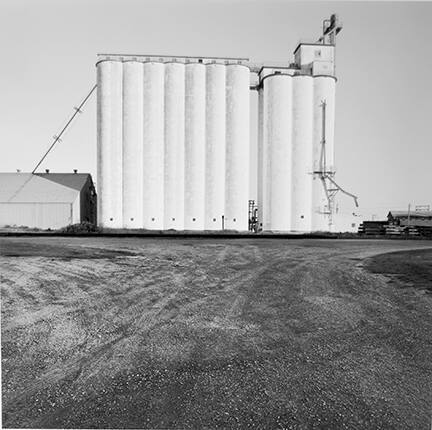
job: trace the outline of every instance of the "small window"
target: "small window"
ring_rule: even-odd
[[[281,73],[281,71],[275,71],[274,74],[276,75],[280,75]]]

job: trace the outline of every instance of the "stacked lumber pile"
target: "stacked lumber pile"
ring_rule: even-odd
[[[386,221],[364,221],[364,222],[360,224],[358,231],[359,234],[370,235],[385,235],[386,233],[385,226],[386,226],[388,222]]]
[[[405,227],[405,232],[410,236],[419,236],[419,232],[417,227],[413,226],[407,226],[409,227]]]
[[[405,228],[401,226],[391,224],[385,226],[385,233],[386,235],[395,236],[399,236],[403,234],[404,234],[404,232]]]
[[[431,238],[432,238],[432,227],[430,226],[416,226],[416,228],[418,231],[420,236]]]

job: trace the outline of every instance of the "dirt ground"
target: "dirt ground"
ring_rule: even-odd
[[[29,428],[231,428],[430,429],[432,398],[432,243],[428,241],[340,240],[77,238],[0,238],[3,427]]]

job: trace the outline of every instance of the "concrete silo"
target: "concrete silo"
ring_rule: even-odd
[[[205,134],[206,108],[206,70],[204,64],[194,63],[186,64],[185,81],[185,174],[184,197],[185,212],[184,219],[184,228],[187,230],[204,230],[204,225],[205,203],[204,199],[205,189],[205,154],[206,138]]]
[[[262,86],[262,94],[261,98],[262,106],[262,157],[260,161],[262,165],[262,202],[261,206],[263,230],[286,231],[291,231],[291,175],[292,153],[292,76],[286,73],[275,73],[271,70],[264,71],[261,78]]]
[[[312,197],[313,169],[312,157],[313,121],[313,77],[304,75],[297,75],[293,77],[293,88],[292,161],[291,181],[292,185],[291,216],[291,230],[296,231],[308,232],[312,230]]]
[[[123,102],[122,98],[123,84],[123,64],[119,61],[102,61],[98,63],[97,72],[98,89],[97,94],[97,176],[98,193],[102,196],[98,200],[98,217],[100,226],[111,228],[123,228],[123,212],[122,203],[123,199],[122,176],[122,147],[123,143],[122,134],[122,120]]]
[[[225,165],[226,147],[225,143],[226,139],[226,99],[225,95],[226,81],[226,65],[213,63],[206,66],[206,126],[205,179],[205,217],[204,228],[207,230],[216,230],[222,228],[222,217],[225,211]]]
[[[248,230],[249,172],[249,109],[250,97],[249,93],[250,71],[246,66],[233,64],[227,66],[226,77],[226,155],[225,188],[225,229],[241,230]]]
[[[131,57],[110,55],[98,61],[98,162],[100,202],[99,223],[102,227],[127,228],[193,230],[219,230],[224,228],[223,219],[227,219],[225,228],[246,230],[248,225],[247,210],[248,201],[247,164],[249,153],[249,68],[236,63],[227,65],[227,59],[219,59],[177,58]]]
[[[142,199],[143,211],[143,228],[148,229],[164,229],[164,125],[164,90],[165,64],[158,62],[145,62],[143,65],[143,75],[144,79],[143,90],[143,195]]]
[[[115,228],[129,228],[191,230],[231,230],[244,231],[248,228],[287,232],[327,231],[331,228],[335,193],[342,190],[334,180],[334,147],[335,77],[334,63],[335,35],[341,29],[336,16],[324,22],[323,35],[317,43],[300,43],[294,52],[294,62],[275,65],[252,63],[247,59],[222,58],[131,56],[102,54],[97,64],[98,88],[98,166],[99,226]],[[257,208],[251,198],[249,183],[250,157],[250,89],[258,91],[258,122],[257,171],[252,173],[257,177]]]
[[[185,136],[185,65],[177,62],[170,62],[165,65],[165,151],[164,174],[165,181],[164,186],[164,229],[184,230],[184,170]]]
[[[263,156],[264,148],[263,150],[264,130],[263,123],[264,113],[263,92],[262,87],[258,86],[258,122],[257,145],[257,181],[256,185],[257,193],[257,202],[258,228],[262,230],[263,224],[262,210],[264,202],[264,192],[263,188],[264,184]]]
[[[329,205],[329,201],[324,184],[321,178],[326,174],[333,174],[334,170],[334,120],[335,98],[335,78],[328,76],[314,76],[313,107],[313,147],[312,151],[314,172],[321,172],[314,175],[312,190],[312,231],[328,231],[331,219],[332,209]]]
[[[123,228],[141,228],[143,219],[143,207],[142,203],[143,189],[143,100],[143,64],[136,61],[123,62],[123,162],[122,166],[123,184]]]
[[[258,183],[257,197],[258,201],[259,227],[270,231],[291,231],[306,232],[331,230],[332,220],[334,212],[334,197],[338,191],[352,196],[357,206],[357,197],[343,190],[335,181],[334,153],[335,93],[335,69],[334,64],[335,36],[342,29],[336,15],[332,15],[331,19],[324,21],[322,37],[315,43],[300,43],[294,52],[294,63],[274,66],[266,65],[250,68],[259,76],[254,88],[259,91],[258,124],[258,167],[257,171]]]

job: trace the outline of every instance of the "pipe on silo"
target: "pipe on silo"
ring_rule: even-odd
[[[226,173],[225,196],[225,228],[240,231],[248,231],[249,173],[249,158],[250,152],[249,131],[250,92],[249,94],[250,74],[249,68],[241,65],[227,65],[226,70]]]
[[[292,128],[293,132],[292,151],[292,193],[291,216],[291,227],[293,231],[311,232],[312,226],[312,194],[313,172],[312,153],[313,115],[313,77],[304,75],[293,76],[293,123]]]
[[[225,98],[226,74],[226,66],[219,64],[210,64],[206,66],[206,132],[205,199],[205,214],[204,229],[209,230],[220,230],[225,207],[225,124],[226,119]]]
[[[204,64],[193,63],[185,64],[185,173],[184,196],[184,224],[186,230],[204,230],[205,203],[205,147],[206,143],[205,130],[206,84],[206,70]]]
[[[185,109],[185,68],[184,64],[178,63],[167,63],[165,66],[165,171],[164,176],[165,180],[164,199],[164,228],[167,229],[184,230],[184,147],[185,141],[184,137]]]
[[[123,62],[123,228],[143,228],[143,207],[142,203],[143,189],[143,64],[135,61]]]
[[[123,228],[122,199],[122,83],[123,67],[121,62],[113,61],[102,61],[97,64],[97,148],[98,168],[97,172],[98,182],[98,223],[101,227],[112,228]]]
[[[143,178],[143,227],[147,229],[163,229],[164,223],[164,83],[165,67],[163,63],[148,62],[143,64]]]
[[[263,194],[263,230],[291,231],[291,210],[292,178],[291,174],[292,158],[292,79],[290,75],[277,74],[266,77],[263,83],[263,174],[264,181]]]
[[[313,115],[313,165],[314,171],[318,171],[322,169],[320,162],[322,146],[322,118],[323,112],[322,107],[322,103],[325,99],[326,106],[326,171],[334,171],[334,120],[335,98],[335,79],[331,77],[320,76],[314,78]],[[329,226],[328,203],[322,181],[319,179],[319,175],[314,175],[312,190],[312,231],[329,231]]]

